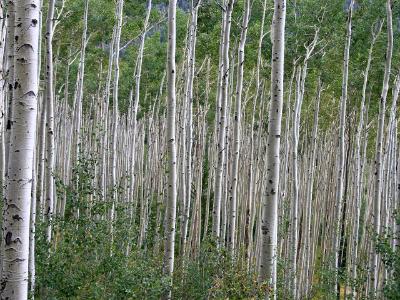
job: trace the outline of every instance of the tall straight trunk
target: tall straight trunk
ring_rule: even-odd
[[[305,90],[305,83],[307,76],[308,66],[308,62],[318,42],[319,34],[319,29],[316,28],[314,38],[306,48],[306,53],[303,62],[303,66],[299,68],[299,73],[298,78],[296,81],[296,90],[297,88],[293,125],[293,150],[292,148],[293,156],[293,205],[293,220],[292,224],[293,226],[292,253],[293,257],[292,264],[293,262],[292,289],[292,294],[295,300],[299,297],[298,293],[297,284],[298,275],[296,271],[298,254],[298,217],[299,195],[299,183],[298,162],[298,154],[299,132],[300,124],[301,106],[303,102]],[[307,210],[307,204],[309,208],[311,206],[310,202],[312,197],[312,192],[310,192],[310,196],[307,200],[305,207],[306,208],[304,220],[306,231],[311,214]],[[308,178],[309,182],[313,181],[313,174],[309,174],[312,175]],[[306,233],[306,245],[307,243],[307,231]],[[310,187],[312,190],[312,182]],[[301,272],[304,272],[303,267]],[[315,134],[315,140],[316,138],[316,133]]]
[[[32,175],[33,180],[32,183],[31,204],[30,213],[30,223],[29,246],[29,261],[28,265],[29,285],[29,290],[32,300],[34,299],[36,280],[35,254],[35,250],[36,246],[35,242],[36,230],[36,213],[37,205],[36,193],[37,189],[36,178],[37,180],[36,171],[36,150],[35,148],[34,153]]]
[[[362,97],[360,111],[359,123],[357,128],[355,156],[356,160],[355,189],[355,209],[356,213],[353,234],[352,263],[352,276],[353,280],[357,280],[358,249],[359,245],[359,230],[360,224],[361,208],[363,181],[362,166],[361,149],[361,144],[362,134],[364,126],[364,119],[366,112],[366,107],[365,103],[366,97],[366,92],[368,84],[368,78],[371,64],[372,60],[372,56],[373,48],[379,33],[381,31],[382,23],[380,23],[380,27],[378,32],[372,34],[372,39],[369,51],[367,63],[366,68],[364,72],[364,80],[362,92]],[[353,286],[352,299],[356,299],[356,290]]]
[[[139,49],[134,77],[135,79],[135,90],[133,102],[131,104],[132,131],[131,132],[132,137],[131,146],[131,165],[130,176],[131,180],[130,185],[129,202],[131,202],[129,206],[129,212],[130,224],[132,224],[134,211],[133,210],[132,204],[136,187],[136,177],[135,170],[137,151],[136,143],[137,127],[137,115],[139,106],[140,96],[140,88],[142,68],[143,56],[144,49],[147,30],[149,20],[151,11],[152,1],[148,0],[147,3],[147,10],[140,44]],[[128,239],[127,256],[130,252],[130,247],[131,239]]]
[[[230,208],[231,209],[230,216],[230,231],[229,235],[230,239],[228,245],[230,249],[231,256],[234,257],[235,253],[236,240],[237,206],[238,182],[239,164],[241,133],[242,100],[243,80],[244,71],[245,51],[245,46],[246,42],[248,25],[250,16],[250,0],[246,0],[244,3],[244,13],[241,28],[242,26],[238,50],[238,65],[236,89],[236,103],[234,123],[234,134],[233,157],[234,155],[232,170],[232,180]]]
[[[317,241],[312,239],[313,237],[313,226],[316,225],[312,223],[313,219],[313,213],[314,203],[313,199],[314,179],[316,171],[315,166],[317,155],[318,136],[319,120],[320,103],[321,95],[323,88],[321,78],[318,78],[317,94],[316,97],[314,111],[314,122],[312,134],[312,147],[307,175],[308,176],[307,189],[306,203],[307,209],[307,218],[306,247],[307,247],[305,252],[307,253],[308,257],[306,264],[305,283],[305,297],[309,297],[309,294],[311,289],[309,285],[312,280],[311,272],[312,268],[312,264],[313,256],[311,256],[313,244]]]
[[[186,144],[186,181],[185,185],[186,187],[184,211],[182,237],[182,250],[185,255],[188,228],[190,213],[192,188],[192,160],[193,138],[193,84],[195,73],[196,51],[197,29],[197,25],[198,11],[201,1],[198,1],[196,7],[193,0],[193,6],[191,12],[191,20],[189,30],[188,53],[187,80],[186,85],[185,102],[184,104],[187,109],[187,124],[183,124],[186,128],[187,137]]]
[[[215,145],[215,151],[212,152],[212,159],[214,186],[214,197],[212,213],[212,235],[214,232],[214,227],[221,226],[218,224],[216,224],[218,217],[218,223],[220,216],[220,202],[217,203],[215,200],[215,187],[217,170],[218,156],[217,158],[218,148],[218,139],[220,127],[222,104],[222,79],[224,60],[223,54],[224,46],[224,40],[225,34],[224,34],[226,19],[226,10],[224,10],[222,14],[219,51],[218,77],[217,82],[216,103],[216,107],[214,123],[213,137],[213,141]]]
[[[5,115],[5,103],[7,91],[6,76],[6,69],[5,65],[6,63],[5,52],[6,28],[7,30],[5,15],[6,17],[5,9],[5,5],[2,1],[0,4],[0,15],[2,19],[0,21],[0,194],[3,198],[4,192],[3,188],[4,184],[4,177],[6,168],[5,151],[4,125]]]
[[[383,84],[380,100],[378,126],[376,146],[375,169],[375,182],[374,205],[374,233],[378,236],[381,232],[381,201],[382,197],[383,159],[383,145],[385,121],[386,105],[386,101],[389,88],[393,48],[393,37],[391,0],[387,0],[386,6],[387,20],[387,43],[386,60]],[[375,251],[373,254],[373,267],[372,265],[374,284],[373,289],[375,297],[378,289],[379,275],[378,255]]]
[[[339,143],[338,145],[339,151],[337,174],[337,181],[338,179],[335,205],[336,209],[335,236],[334,250],[335,256],[334,261],[335,279],[334,286],[337,293],[339,292],[338,287],[339,258],[341,241],[342,216],[342,212],[344,189],[344,183],[345,175],[344,177],[345,159],[346,153],[345,149],[346,119],[347,96],[348,92],[348,75],[349,71],[350,49],[352,30],[352,16],[354,1],[351,0],[347,21],[346,42],[344,52],[343,68],[342,91],[340,107]]]
[[[254,135],[255,117],[257,102],[260,96],[261,86],[260,75],[262,63],[262,45],[264,37],[264,28],[266,12],[266,8],[267,0],[264,0],[263,7],[263,11],[260,31],[258,45],[257,65],[256,72],[256,93],[253,104],[253,108],[251,121],[250,138],[250,146],[249,169],[248,192],[248,204],[246,214],[246,225],[245,244],[247,249],[246,253],[247,257],[247,265],[249,270],[253,248],[253,238],[255,217],[255,209],[256,207],[254,199],[255,189],[254,176],[255,178],[254,164],[255,166],[254,151],[255,137]]]
[[[47,156],[46,160],[47,164],[46,183],[46,207],[44,213],[47,223],[46,237],[47,243],[51,241],[54,198],[54,188],[55,184],[54,179],[55,148],[54,141],[54,94],[53,81],[54,77],[53,70],[53,49],[52,45],[53,37],[54,20],[55,0],[50,0],[49,4],[46,27],[46,32],[45,36],[46,40],[46,74],[45,72],[46,80],[46,121],[47,133],[46,144]]]
[[[122,26],[123,16],[123,10],[124,0],[120,0],[117,2],[116,13],[116,20],[115,43],[114,68],[115,66],[114,75],[113,104],[113,134],[111,144],[112,151],[111,172],[111,181],[113,194],[112,199],[112,204],[110,212],[110,225],[111,247],[113,247],[114,230],[115,207],[117,200],[118,193],[117,184],[117,145],[118,139],[119,105],[119,77],[120,71],[119,66],[119,62],[120,42]]]
[[[170,299],[172,294],[172,277],[174,269],[175,249],[176,214],[177,188],[177,169],[176,128],[176,85],[176,66],[175,62],[176,50],[176,0],[169,0],[168,17],[168,59],[167,67],[168,89],[168,105],[167,128],[168,154],[168,198],[166,211],[165,236],[165,247],[163,263],[163,271],[165,275],[170,276],[169,288],[162,297],[166,299]]]
[[[83,30],[81,40],[81,47],[79,64],[74,98],[73,115],[72,121],[74,122],[73,127],[73,134],[74,142],[72,146],[73,147],[72,160],[73,163],[76,163],[79,157],[81,142],[82,103],[83,95],[84,78],[85,68],[85,61],[87,41],[88,16],[89,2],[91,0],[84,0],[84,7],[83,26]]]
[[[107,176],[106,178],[108,163],[108,149],[109,115],[109,104],[111,85],[112,76],[113,72],[114,50],[116,28],[114,27],[109,51],[108,68],[106,80],[105,93],[104,97],[103,110],[104,119],[103,128],[104,132],[102,140],[102,161],[101,184],[101,190],[104,202],[107,197]]]
[[[4,240],[2,244],[3,259],[0,298],[5,299],[14,299],[23,300],[28,298],[28,272],[29,250],[29,233],[33,167],[36,130],[38,84],[38,55],[40,2],[36,0],[20,0],[15,7],[15,19],[18,24],[15,28],[15,87],[13,95],[13,119],[10,130],[10,145],[6,195],[3,211],[3,234]]]
[[[397,120],[398,120],[396,116],[398,99],[400,90],[400,73],[396,76],[395,83],[395,87],[393,93],[393,97],[390,117],[389,124],[389,131],[392,137],[393,141],[393,163],[392,178],[393,186],[392,190],[393,204],[392,203],[394,215],[396,216],[396,212],[398,212],[399,206],[399,197],[398,193],[400,189],[398,186],[399,182],[397,176],[397,172],[398,166],[396,162],[397,149],[398,145],[396,138],[397,136]],[[394,216],[392,221],[393,227],[393,235],[392,242],[393,250],[395,251],[398,244],[398,239],[400,238],[399,223]]]
[[[293,299],[297,299],[296,291],[297,289],[297,264],[298,242],[298,224],[299,226],[298,217],[299,195],[299,185],[298,162],[298,146],[299,140],[300,118],[302,100],[301,91],[301,67],[297,67],[296,86],[296,100],[294,106],[292,131],[293,129],[292,138],[292,156],[293,179],[292,183],[293,187],[292,212],[292,220],[291,224],[292,228],[291,249],[291,263],[292,267],[291,282],[291,296]]]
[[[266,298],[276,298],[277,254],[278,195],[280,164],[280,146],[283,99],[284,63],[285,39],[286,5],[286,0],[274,0],[274,12],[271,31],[272,48],[271,77],[271,101],[268,122],[268,128],[266,156],[267,161],[266,186],[265,185],[266,193],[262,203],[261,238],[260,266],[259,271],[259,281],[268,283],[271,290],[267,289]]]
[[[224,24],[223,37],[224,42],[223,44],[222,55],[223,61],[221,86],[221,105],[219,109],[220,113],[218,136],[218,144],[217,165],[215,179],[215,194],[213,212],[213,237],[215,238],[218,245],[220,244],[221,216],[221,205],[223,193],[223,187],[224,165],[226,153],[226,131],[228,107],[229,89],[229,57],[230,35],[233,7],[235,0],[228,0],[224,8],[225,20]]]
[[[37,194],[39,214],[42,220],[44,217],[44,208],[45,186],[45,169],[46,131],[46,96],[45,98],[41,92],[38,102],[39,102],[40,117],[38,137],[38,179],[37,183],[38,187]]]

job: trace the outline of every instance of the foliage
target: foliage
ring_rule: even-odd
[[[384,291],[385,299],[389,299],[393,300],[400,299],[399,290],[400,292],[400,252],[399,245],[394,246],[394,240],[396,236],[384,234],[378,237],[378,242],[376,246],[377,252],[381,255],[381,259],[387,269],[388,274],[390,274],[388,278],[390,278],[385,282]],[[398,233],[397,234],[397,238],[399,238]]]

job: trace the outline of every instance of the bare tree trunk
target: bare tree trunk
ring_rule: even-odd
[[[185,98],[186,98],[184,104],[187,109],[187,124],[183,124],[186,128],[187,137],[186,144],[186,184],[185,182],[186,190],[185,194],[186,198],[184,204],[183,229],[181,233],[182,235],[182,252],[185,257],[188,227],[190,214],[192,188],[192,159],[193,137],[193,84],[195,73],[196,51],[197,29],[197,19],[199,6],[202,1],[198,1],[196,6],[193,5],[191,12],[191,22],[189,28],[188,55],[187,78]]]
[[[49,244],[51,242],[54,199],[54,166],[55,158],[54,132],[54,94],[53,81],[54,77],[53,70],[53,49],[52,45],[53,37],[54,21],[55,0],[50,0],[47,18],[46,33],[46,74],[46,120],[47,134],[46,143],[47,157],[46,162],[47,162],[46,185],[46,207],[44,213],[47,222],[46,239]]]
[[[7,26],[6,20],[5,5],[2,1],[0,4],[0,18],[1,16],[0,25],[0,194],[3,198],[4,194],[4,178],[6,169],[5,146],[5,133],[4,129],[5,113],[5,103],[7,92],[8,87],[6,83],[6,60],[5,53],[6,47],[5,43],[6,39]]]
[[[20,21],[20,25],[15,27],[15,83],[13,107],[13,120],[10,124],[10,140],[9,163],[7,178],[7,188],[3,212],[3,234],[4,240],[2,244],[4,258],[2,268],[2,273],[0,297],[4,299],[14,299],[23,300],[27,299],[28,292],[29,235],[33,166],[36,129],[38,82],[38,62],[39,20],[40,4],[38,0],[20,0],[15,7],[15,19]]]
[[[176,47],[176,0],[169,0],[168,19],[168,62],[167,66],[168,88],[168,111],[167,130],[168,152],[168,199],[166,213],[165,244],[165,248],[163,264],[163,271],[165,275],[170,276],[169,288],[168,289],[163,296],[164,299],[171,299],[172,293],[172,277],[174,269],[175,249],[176,214],[177,186],[177,171],[176,162],[177,164],[176,133],[175,119],[176,111],[176,89],[175,85],[176,77],[176,67],[175,63]]]
[[[133,101],[131,104],[132,131],[132,139],[131,168],[130,173],[131,181],[130,186],[129,201],[132,202],[134,201],[134,193],[136,186],[136,177],[135,170],[136,160],[135,162],[137,149],[136,145],[137,125],[137,114],[139,105],[140,97],[140,88],[142,68],[143,56],[144,49],[147,30],[149,20],[152,6],[152,0],[147,0],[147,10],[144,24],[143,33],[141,37],[141,41],[137,58],[137,62],[135,72],[135,93]],[[130,224],[132,225],[134,211],[131,203],[129,206],[129,212]],[[128,241],[127,255],[129,255],[130,251],[131,238]]]
[[[392,60],[393,46],[393,39],[392,16],[391,0],[387,0],[386,6],[387,18],[387,43],[386,60],[383,84],[380,101],[379,114],[376,148],[375,169],[375,183],[374,206],[374,230],[376,235],[381,234],[381,210],[382,188],[382,183],[383,173],[382,169],[383,157],[383,143],[385,122],[386,102],[389,86]],[[373,262],[372,269],[374,273],[373,275],[374,289],[374,295],[377,296],[379,279],[379,274],[378,255],[376,251],[373,255]]]
[[[272,48],[271,92],[271,102],[268,121],[267,152],[266,156],[267,162],[266,187],[266,195],[263,200],[262,206],[261,239],[261,245],[259,277],[259,281],[264,282],[268,282],[271,291],[267,290],[266,295],[266,299],[276,298],[276,283],[277,251],[278,193],[279,182],[281,126],[283,98],[284,62],[286,9],[286,0],[274,0],[274,13],[271,32]]]
[[[29,283],[29,290],[32,300],[34,299],[35,289],[36,276],[35,257],[35,252],[36,244],[35,246],[36,224],[36,211],[37,207],[36,206],[37,202],[36,195],[37,184],[36,179],[37,181],[36,170],[36,150],[34,150],[34,153],[32,175],[33,180],[32,183],[31,204],[30,215],[30,223],[29,246],[29,263],[28,267]]]
[[[111,247],[111,253],[112,255],[112,250],[114,238],[114,228],[115,210],[115,206],[117,202],[118,193],[117,182],[117,147],[118,137],[119,107],[118,103],[119,99],[118,95],[119,91],[119,72],[120,74],[119,65],[120,41],[121,35],[123,14],[123,10],[124,0],[120,0],[117,2],[116,13],[116,21],[115,44],[114,67],[115,65],[114,76],[113,103],[113,134],[111,144],[112,150],[111,175],[113,196],[112,197],[112,201],[110,213],[110,225]]]
[[[248,25],[250,16],[250,1],[246,0],[244,3],[244,11],[241,29],[242,27],[238,50],[238,65],[236,89],[236,103],[234,123],[234,136],[233,157],[234,155],[232,170],[231,202],[230,203],[231,207],[230,218],[230,235],[229,233],[230,240],[228,244],[232,258],[236,253],[236,241],[237,205],[239,162],[241,137],[242,103],[243,77],[244,73],[245,47],[246,42]]]
[[[380,28],[376,34],[372,28],[372,39],[368,57],[367,64],[366,68],[364,72],[364,80],[362,92],[362,98],[360,110],[360,117],[356,137],[356,150],[355,148],[356,167],[355,182],[356,204],[355,202],[356,210],[355,223],[353,232],[354,242],[352,253],[352,275],[353,281],[357,279],[358,250],[359,244],[359,233],[361,210],[362,193],[363,179],[361,153],[361,142],[362,134],[364,126],[364,117],[366,113],[366,107],[365,103],[369,72],[372,60],[372,54],[374,45],[382,27],[382,23],[380,23]],[[355,300],[356,298],[356,290],[353,286],[352,299]]]
[[[348,92],[348,74],[350,55],[350,49],[352,30],[352,16],[354,1],[351,0],[347,21],[346,43],[344,51],[343,71],[342,90],[340,109],[339,142],[338,146],[339,150],[339,163],[337,171],[338,184],[336,194],[336,200],[335,205],[336,209],[335,242],[334,248],[335,258],[334,264],[335,278],[334,286],[337,294],[339,291],[338,275],[339,269],[339,257],[341,241],[342,216],[342,212],[344,189],[344,178],[345,159],[346,153],[345,149],[346,119],[347,96]]]
[[[224,10],[225,18],[223,34],[224,38],[223,37],[224,42],[222,52],[223,61],[222,78],[221,101],[219,126],[218,135],[218,144],[217,165],[215,179],[215,194],[213,212],[213,236],[216,240],[218,246],[221,241],[221,205],[223,193],[223,183],[224,165],[226,153],[226,130],[228,107],[228,100],[229,94],[228,90],[229,82],[229,56],[230,34],[233,7],[235,0],[227,0]]]

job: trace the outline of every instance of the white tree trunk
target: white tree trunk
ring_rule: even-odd
[[[192,160],[193,138],[193,84],[195,73],[196,51],[197,29],[197,21],[199,5],[201,1],[198,1],[196,6],[192,6],[191,17],[191,21],[189,29],[188,54],[187,78],[186,89],[185,102],[184,104],[187,109],[187,124],[183,124],[186,128],[187,137],[186,144],[186,182],[185,184],[186,188],[184,204],[184,210],[182,236],[182,250],[185,255],[187,235],[190,213],[191,202],[192,170]]]
[[[271,31],[272,49],[271,91],[271,102],[268,121],[267,151],[266,156],[267,161],[266,188],[266,194],[262,202],[261,241],[260,265],[259,274],[259,281],[268,283],[271,290],[266,292],[266,298],[276,298],[276,292],[277,242],[278,204],[278,190],[279,184],[281,124],[283,99],[284,61],[285,39],[286,5],[286,0],[274,0],[274,12]]]
[[[112,204],[110,212],[110,225],[111,247],[113,247],[114,233],[115,206],[117,202],[118,191],[117,180],[117,147],[118,137],[119,107],[118,103],[119,99],[119,76],[120,72],[119,68],[119,64],[120,42],[122,26],[123,16],[123,12],[124,0],[120,0],[117,2],[116,13],[116,19],[115,44],[114,67],[115,65],[114,76],[113,103],[113,134],[111,142],[112,153],[111,170],[111,181],[113,194],[112,199]],[[112,254],[112,248],[111,251]]]
[[[335,289],[338,294],[338,285],[339,258],[341,240],[342,220],[342,211],[344,191],[344,180],[345,158],[346,154],[345,149],[346,119],[346,115],[348,83],[348,78],[350,54],[350,49],[352,30],[352,14],[354,1],[352,0],[350,4],[347,22],[346,42],[344,52],[343,71],[342,88],[342,92],[340,108],[339,143],[338,145],[339,151],[338,165],[337,172],[337,178],[338,181],[337,186],[335,208],[336,206],[335,240],[334,250],[335,256],[334,264],[335,278]]]
[[[165,234],[165,247],[163,265],[163,270],[165,275],[170,276],[170,283],[169,288],[163,296],[166,299],[170,299],[172,290],[172,277],[174,269],[175,249],[176,214],[177,186],[177,169],[176,128],[176,89],[175,85],[176,79],[176,67],[175,63],[176,47],[176,0],[169,0],[168,19],[168,62],[167,67],[168,89],[168,108],[167,131],[168,153],[168,197],[166,213]]]
[[[15,18],[19,25],[15,29],[15,85],[13,107],[13,120],[11,128],[10,141],[9,164],[7,179],[7,189],[3,212],[3,251],[4,259],[3,263],[0,295],[2,299],[12,299],[23,300],[27,299],[28,287],[29,232],[33,167],[36,130],[38,83],[38,60],[39,22],[40,2],[36,0],[22,0],[17,2]]]
[[[220,234],[221,236],[221,205],[223,194],[223,186],[224,165],[226,153],[226,129],[228,108],[229,88],[229,57],[230,35],[233,7],[235,0],[227,0],[225,7],[225,18],[223,34],[224,35],[223,40],[224,40],[222,52],[223,62],[222,74],[221,101],[219,126],[218,135],[218,145],[217,164],[215,180],[215,194],[213,212],[213,236],[216,240],[217,244],[219,245],[221,241]]]
[[[387,94],[388,94],[392,60],[393,44],[392,12],[391,4],[391,0],[387,0],[386,6],[387,18],[387,43],[386,60],[384,77],[382,90],[380,99],[379,114],[376,148],[375,167],[375,182],[374,205],[374,230],[376,235],[381,234],[381,201],[382,197],[383,159],[383,143],[385,122],[386,104]],[[373,289],[375,296],[377,296],[378,285],[379,281],[379,274],[378,255],[374,250],[373,257],[373,266],[372,264],[374,288]]]
[[[6,122],[5,143],[5,172],[7,172],[9,157],[10,134],[12,118],[12,105],[13,95],[14,73],[14,52],[15,44],[14,40],[15,18],[15,0],[11,0],[6,2],[7,13],[6,24],[6,63],[6,92],[7,90],[6,99],[8,104],[6,117],[7,123]]]
[[[4,17],[5,15],[5,6],[2,1],[0,4],[0,15],[2,18],[0,21],[0,191],[1,195],[4,195],[4,189],[3,191],[4,183],[4,177],[6,169],[5,150],[5,140],[4,136],[5,134],[4,130],[5,110],[5,103],[7,91],[6,78],[6,69],[5,65],[6,61],[5,54],[6,27],[6,21]]]
[[[359,232],[361,211],[362,199],[363,175],[362,170],[361,147],[361,142],[362,134],[364,127],[364,117],[366,113],[366,107],[365,103],[369,72],[372,60],[372,56],[373,48],[377,38],[382,26],[381,22],[378,33],[373,33],[372,39],[367,62],[366,68],[364,72],[364,80],[362,92],[362,98],[360,110],[360,117],[356,137],[356,144],[355,155],[356,161],[355,188],[356,198],[355,202],[356,211],[355,222],[353,231],[354,243],[352,250],[352,275],[353,281],[357,279],[358,250],[359,244]],[[356,290],[357,289],[353,288],[352,295],[352,299],[356,300]]]
[[[241,27],[242,27],[239,44],[238,53],[238,68],[236,88],[236,104],[234,122],[234,141],[233,154],[232,179],[230,209],[231,209],[230,216],[230,231],[229,235],[230,239],[228,245],[230,249],[231,256],[234,257],[235,253],[236,239],[237,205],[239,162],[240,153],[241,133],[242,100],[243,80],[244,71],[245,51],[245,46],[246,42],[248,25],[250,16],[250,1],[246,0],[244,3],[244,13]]]
[[[51,240],[54,199],[54,188],[55,184],[54,179],[55,147],[54,142],[54,106],[53,81],[54,77],[53,68],[53,49],[52,45],[54,24],[54,20],[55,0],[50,0],[47,18],[46,39],[46,64],[47,64],[45,76],[46,76],[46,118],[47,136],[46,141],[47,157],[46,162],[47,162],[46,185],[46,207],[44,213],[47,223],[46,238],[49,244]]]

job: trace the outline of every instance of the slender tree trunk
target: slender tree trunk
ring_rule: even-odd
[[[356,144],[355,155],[356,161],[355,188],[356,204],[355,202],[356,212],[353,234],[354,239],[353,243],[354,243],[352,251],[352,277],[354,281],[357,279],[358,250],[359,244],[359,233],[360,223],[362,194],[363,178],[362,170],[361,149],[361,143],[362,133],[364,126],[364,117],[366,113],[366,107],[365,103],[366,97],[366,92],[368,84],[368,80],[369,72],[372,60],[372,56],[373,48],[377,38],[382,26],[382,22],[380,25],[379,31],[376,33],[373,32],[372,39],[367,62],[366,68],[364,72],[364,80],[362,92],[362,97],[360,111],[360,117],[356,137]],[[356,289],[357,288],[353,287],[352,295],[352,299],[356,300]]]
[[[129,201],[132,202],[134,201],[133,197],[136,186],[136,177],[135,170],[136,160],[135,162],[137,149],[136,145],[137,125],[137,115],[139,106],[140,96],[140,88],[142,69],[143,55],[148,24],[150,16],[152,4],[152,0],[147,0],[147,10],[144,24],[143,33],[141,37],[141,41],[137,58],[137,62],[135,72],[135,92],[133,102],[131,105],[132,130],[131,132],[132,136],[132,140],[131,167],[130,173],[131,181],[130,186]],[[132,225],[133,215],[135,213],[132,208],[132,204],[130,204],[129,209],[130,211],[129,216],[130,220],[130,224]],[[129,256],[130,248],[130,240],[129,238],[127,252]]]
[[[315,164],[317,156],[318,137],[319,119],[320,103],[321,95],[323,88],[321,78],[318,78],[317,94],[316,97],[314,111],[314,122],[312,136],[312,147],[309,164],[307,188],[307,204],[306,202],[308,213],[307,233],[306,251],[308,258],[306,263],[305,278],[306,278],[305,285],[305,297],[309,297],[310,292],[311,290],[310,285],[312,282],[312,277],[311,275],[313,255],[311,255],[312,252],[313,242],[316,243],[316,240],[313,240],[313,230],[312,226],[315,226],[312,221],[313,221],[313,209],[316,202],[313,200],[314,179],[316,171],[315,168]]]
[[[175,249],[176,214],[177,188],[177,169],[176,128],[175,124],[176,120],[176,89],[175,85],[176,77],[176,67],[175,63],[176,47],[176,0],[169,0],[168,19],[168,62],[167,66],[168,88],[168,111],[167,130],[168,152],[168,197],[166,213],[165,244],[163,267],[164,274],[170,277],[169,287],[163,296],[164,299],[171,299],[172,291],[172,277],[174,269]]]
[[[5,146],[5,134],[4,130],[5,110],[5,102],[7,93],[6,74],[6,60],[5,53],[6,44],[5,46],[7,28],[5,6],[3,0],[0,4],[0,18],[1,16],[0,25],[0,195],[4,198],[4,178],[6,169]]]
[[[299,194],[299,185],[298,162],[298,149],[300,120],[301,106],[302,102],[301,89],[301,67],[297,67],[296,86],[296,100],[294,106],[292,131],[293,129],[292,138],[292,149],[293,179],[292,183],[293,183],[292,215],[292,219],[291,226],[292,224],[291,253],[291,263],[292,267],[291,282],[291,296],[293,299],[297,299],[297,293],[296,295],[297,285],[297,265],[298,243],[298,229],[299,225],[298,218]]]
[[[46,140],[47,156],[46,163],[47,161],[46,186],[46,206],[44,214],[47,222],[46,239],[49,244],[51,241],[54,198],[54,188],[55,184],[54,179],[55,147],[54,142],[54,95],[53,80],[54,76],[53,71],[53,49],[52,45],[53,35],[54,21],[55,0],[50,0],[47,18],[46,33],[46,64],[47,62],[46,71],[46,118],[47,136]]]
[[[387,18],[387,43],[386,60],[384,77],[382,90],[380,99],[379,114],[376,148],[375,167],[375,183],[374,206],[374,230],[375,235],[379,235],[381,232],[381,201],[382,197],[383,159],[383,143],[385,122],[386,102],[389,86],[392,60],[393,46],[393,39],[392,16],[391,0],[387,0],[386,6]],[[374,286],[373,290],[375,296],[377,296],[379,279],[379,274],[378,255],[375,251],[373,255],[373,266],[372,264]]]
[[[117,201],[118,194],[117,177],[117,144],[118,140],[119,104],[119,75],[120,73],[119,64],[120,42],[122,26],[123,12],[124,0],[120,0],[117,2],[116,13],[116,21],[115,44],[114,67],[115,65],[114,76],[113,103],[113,134],[111,143],[112,153],[111,171],[112,189],[113,193],[110,214],[110,228],[111,244],[111,248],[113,247],[114,235],[114,230],[115,208]],[[112,248],[111,251],[112,254]]]
[[[187,78],[185,98],[185,105],[187,109],[187,124],[183,124],[186,128],[187,137],[186,144],[186,184],[185,182],[186,190],[185,195],[186,195],[184,209],[182,238],[182,249],[184,256],[186,247],[188,226],[190,214],[192,188],[192,159],[193,137],[193,84],[195,73],[196,51],[197,29],[197,23],[198,11],[201,1],[198,1],[196,6],[192,6],[191,16],[191,20],[189,28],[188,54]]]
[[[32,185],[31,201],[30,218],[30,223],[29,246],[29,263],[28,267],[29,281],[29,285],[30,299],[34,300],[35,290],[36,275],[35,258],[35,250],[36,244],[35,246],[36,224],[36,203],[37,205],[36,192],[37,187],[36,180],[37,179],[36,172],[36,150],[34,150],[33,168],[32,171],[33,172],[32,177],[33,178]]]
[[[347,21],[346,43],[344,53],[343,69],[342,92],[340,108],[339,142],[338,146],[339,148],[339,156],[337,174],[338,185],[337,186],[335,207],[336,207],[335,243],[334,247],[335,259],[334,263],[335,279],[335,285],[336,293],[339,293],[339,285],[338,281],[340,245],[341,245],[342,212],[344,189],[344,174],[346,150],[345,148],[346,120],[347,95],[348,93],[348,78],[350,54],[350,48],[352,32],[352,14],[354,1],[351,0]]]
[[[234,155],[232,170],[231,202],[230,203],[231,207],[230,218],[230,235],[229,233],[230,240],[228,244],[232,258],[235,256],[236,237],[237,209],[238,180],[240,148],[241,139],[242,101],[243,79],[244,72],[245,50],[245,46],[246,42],[248,25],[250,16],[250,0],[246,0],[244,3],[244,13],[242,23],[242,27],[239,44],[238,53],[238,65],[236,89],[236,103],[234,123],[234,138],[233,157]]]
[[[276,298],[277,252],[278,195],[280,163],[280,146],[283,97],[284,63],[286,7],[286,0],[274,0],[274,12],[271,31],[272,49],[271,91],[271,102],[268,121],[267,151],[266,156],[267,161],[266,188],[266,194],[262,202],[261,241],[261,245],[259,277],[259,281],[263,282],[266,281],[271,289],[266,292],[266,299]]]
[[[227,0],[225,7],[225,18],[223,34],[224,36],[224,42],[222,52],[223,61],[222,76],[221,103],[218,136],[218,145],[217,164],[215,180],[215,194],[213,212],[213,236],[216,240],[218,246],[222,240],[220,239],[221,231],[221,205],[223,193],[223,186],[224,165],[226,153],[226,129],[228,108],[229,88],[228,90],[229,82],[229,57],[230,35],[233,7],[235,0]]]

